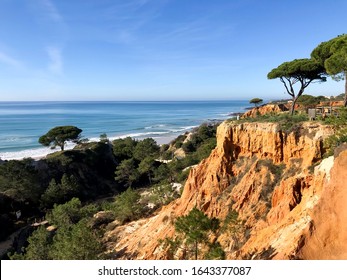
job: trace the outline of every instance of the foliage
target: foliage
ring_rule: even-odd
[[[180,194],[177,191],[173,190],[173,188],[171,184],[160,184],[162,185],[157,185],[151,188],[150,191],[150,195],[148,199],[149,202],[153,203],[158,206],[161,206],[166,205],[175,199],[179,198]]]
[[[32,203],[37,204],[42,193],[43,189],[41,186],[40,180],[38,172],[35,168],[33,159],[28,158],[20,161],[14,160],[8,161],[0,165],[0,191],[6,195],[18,201],[24,201]]]
[[[208,157],[213,149],[216,147],[216,138],[215,136],[208,139],[205,139],[203,143],[200,144],[196,151],[197,157],[199,161],[199,162],[204,159]]]
[[[9,254],[10,259],[15,260],[47,260],[51,259],[50,253],[50,249],[52,242],[52,236],[49,231],[46,230],[45,226],[41,226],[36,229],[28,239],[28,246],[22,249],[24,252],[20,253]]]
[[[337,129],[347,125],[347,108],[341,108],[338,110],[338,114],[337,116],[333,115],[333,114],[325,118],[323,121],[326,124],[332,125]]]
[[[64,201],[55,201],[62,203],[74,196],[78,197],[83,200],[89,199],[93,199],[98,196],[107,194],[113,191],[118,187],[114,180],[114,176],[117,164],[116,163],[110,145],[100,142],[96,142],[92,143],[82,143],[78,148],[52,154],[45,159],[41,161],[40,167],[40,179],[46,188],[53,179],[60,185],[65,173],[69,178],[74,177],[74,181],[79,185],[78,192],[73,195],[68,196]]]
[[[142,175],[145,175],[148,179],[149,183],[152,184],[152,181],[156,167],[155,158],[158,158],[160,154],[160,148],[152,138],[147,138],[140,141],[135,141],[129,137],[124,139],[118,139],[113,142],[113,152],[117,161],[119,162],[115,172],[115,180],[126,187],[131,187],[137,183],[144,184]]]
[[[189,172],[190,171],[185,169],[188,167],[197,164],[199,161],[196,155],[194,154],[190,154],[185,157],[186,158],[180,159],[176,159],[167,164],[168,170],[168,171],[167,175],[169,179],[168,181],[171,182],[182,182],[186,179]]]
[[[237,212],[230,207],[228,214],[224,220],[221,227],[221,233],[224,233],[232,239],[233,244],[232,248],[236,250],[237,249],[239,249],[246,240],[247,239],[246,228],[243,222],[239,220],[239,217]]]
[[[209,234],[214,233],[218,230],[220,226],[220,221],[216,218],[210,218],[200,210],[195,207],[186,215],[178,218],[175,222],[175,229],[178,234],[182,236],[176,240],[182,240],[181,246],[183,245],[185,246],[185,250],[188,254],[188,258],[191,253],[194,259],[198,259],[199,253],[199,244],[206,244],[212,246],[208,239]]]
[[[327,156],[333,155],[334,153],[335,148],[339,146],[340,144],[345,143],[347,142],[347,109],[345,106],[344,108],[340,108],[337,116],[333,115],[330,116],[324,119],[324,123],[327,124],[332,125],[335,131],[335,133],[326,138],[324,142],[324,146],[326,150],[327,150],[326,155]]]
[[[170,238],[166,237],[167,238],[158,240],[158,243],[163,246],[164,249],[165,247],[167,254],[167,258],[170,259],[174,259],[176,254],[177,250],[181,248],[181,245],[183,241],[178,237],[174,238]]]
[[[337,80],[345,79],[345,91],[344,106],[347,107],[347,35],[343,34],[320,44],[311,52],[311,57],[320,63],[325,69],[327,74],[331,75],[333,79]]]
[[[73,175],[69,176],[65,173],[62,177],[61,182],[60,184],[57,183],[55,179],[52,179],[44,193],[41,197],[41,203],[43,207],[48,207],[48,208],[52,207],[54,203],[63,203],[69,200],[73,197],[78,195],[80,190],[80,186],[77,180]]]
[[[57,146],[59,146],[63,152],[66,141],[72,141],[77,143],[80,139],[82,130],[77,127],[73,126],[59,126],[53,128],[39,138],[39,143],[45,146],[49,146],[51,145],[53,149]]]
[[[255,106],[256,108],[257,106],[257,105],[262,103],[263,101],[263,99],[258,98],[254,98],[249,101],[250,104],[254,104]]]
[[[181,135],[172,142],[173,147],[176,143],[181,142],[180,146],[186,150],[188,154],[185,158],[179,159],[174,159],[168,163],[162,163],[155,160],[160,157],[172,158],[173,154],[169,149],[169,145],[164,145],[160,148],[153,139],[149,138],[139,141],[132,140],[131,138],[122,139],[118,139],[113,142],[113,152],[119,164],[116,168],[115,175],[116,182],[126,187],[135,187],[152,185],[160,182],[164,184],[174,182],[182,182],[187,178],[189,171],[183,171],[184,169],[197,163],[208,156],[217,143],[215,137],[217,124],[204,124],[193,131],[189,141],[183,142],[186,137]]]
[[[136,182],[139,178],[139,173],[136,167],[136,163],[134,159],[132,157],[131,159],[127,159],[122,161],[117,167],[115,173],[115,180],[120,182],[124,184],[124,186],[129,187],[131,187],[135,181]]]
[[[46,217],[50,224],[54,225],[57,230],[49,231],[43,226],[40,227],[32,233],[28,240],[29,244],[24,250],[22,254],[13,254],[10,259],[28,259],[32,260],[39,259],[47,260],[51,259],[64,260],[76,260],[99,259],[102,251],[102,245],[96,231],[93,231],[89,225],[89,218],[98,210],[93,206],[83,206],[78,199],[75,198],[65,204],[55,205],[51,213],[47,214]]]
[[[339,111],[338,117],[333,115],[328,118],[327,118],[323,121],[328,124],[333,125],[335,132],[333,135],[331,135],[324,140],[324,145],[327,151],[327,156],[333,155],[334,153],[335,148],[336,148],[343,143],[347,143],[347,108],[341,108]]]
[[[249,122],[267,122],[278,123],[280,126],[281,130],[287,133],[289,133],[292,131],[304,121],[308,121],[308,117],[307,114],[296,114],[292,116],[291,116],[287,113],[270,113],[268,114],[260,115],[254,118],[250,117],[251,118],[247,118],[237,121],[238,123]]]
[[[323,96],[319,96],[317,97],[310,95],[302,95],[298,98],[297,102],[302,105],[306,108],[313,108],[317,105],[322,101],[324,101],[327,99]]]
[[[197,151],[199,147],[207,143],[205,142],[210,140],[209,145],[211,146],[215,145],[215,142],[216,130],[217,125],[203,124],[195,130],[190,138],[190,140],[182,144],[182,146],[183,150],[187,153],[193,153]],[[212,142],[211,139],[215,139]]]
[[[207,252],[205,253],[204,258],[204,259],[209,260],[224,260],[225,258],[225,252],[221,246],[222,245],[218,242],[213,243],[209,244],[208,243],[209,248]]]
[[[170,145],[168,144],[164,144],[160,146],[160,158],[163,160],[169,160],[173,158],[173,153],[170,149],[169,151]]]
[[[267,174],[267,182],[263,184],[261,192],[261,197],[265,202],[268,206],[268,210],[270,209],[271,205],[271,199],[273,191],[275,187],[279,182],[283,175],[283,172],[285,168],[284,164],[277,165],[273,163],[273,160],[269,159],[261,159],[257,161],[256,168],[256,172],[260,172],[260,171],[262,167],[266,167],[267,168],[269,172]]]
[[[178,149],[181,148],[182,145],[187,135],[185,133],[184,135],[180,135],[174,140],[173,140],[171,144],[176,148]]]
[[[169,168],[169,164],[161,164],[154,170],[153,181],[156,182],[162,182],[164,183],[173,181],[171,171]]]
[[[136,160],[141,161],[145,159],[147,157],[153,157],[151,158],[159,157],[159,154],[160,148],[157,144],[153,138],[146,138],[145,140],[139,141],[134,150],[134,151],[133,155]]]
[[[52,259],[59,260],[90,260],[99,259],[99,255],[102,251],[102,246],[96,233],[93,232],[85,219],[80,220],[80,221],[69,228],[59,228],[57,233],[54,237],[54,240],[50,250],[50,255]]]
[[[83,218],[91,216],[94,211],[95,214],[96,209],[86,211],[81,209],[83,209],[81,201],[77,198],[74,198],[69,201],[63,204],[58,204],[54,205],[54,207],[51,212],[46,215],[46,219],[53,225],[60,227],[69,226],[76,223]]]
[[[280,65],[276,68],[272,69],[267,75],[268,79],[272,79],[279,78],[283,84],[287,92],[292,98],[292,104],[290,112],[293,116],[296,102],[298,98],[302,95],[304,91],[312,81],[316,80],[321,81],[325,81],[324,72],[324,67],[319,63],[312,59],[296,59],[289,62],[285,62]],[[299,88],[297,92],[295,92],[294,85],[299,82]]]
[[[138,167],[138,170],[141,175],[144,174],[146,174],[148,177],[150,184],[152,184],[152,181],[153,173],[155,169],[155,161],[152,157],[148,156],[149,157],[144,158],[140,163]]]
[[[332,135],[325,139],[324,144],[324,145],[327,150],[327,156],[333,155],[334,153],[335,148],[336,148],[343,143],[347,143],[347,126],[336,131],[336,133]]]
[[[138,142],[130,137],[126,137],[128,138],[121,139],[117,139],[112,142],[113,149],[113,153],[117,161],[120,162],[125,159],[129,159],[133,157],[133,152]]]
[[[140,204],[139,205],[140,196],[138,192],[129,187],[128,189],[117,196],[116,197],[114,202],[110,205],[108,210],[111,210],[114,214],[116,219],[120,221],[122,223],[130,221],[140,217],[142,208]]]

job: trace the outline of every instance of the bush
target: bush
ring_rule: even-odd
[[[203,254],[203,257],[212,257],[216,259],[220,259],[224,257],[223,251],[219,243],[210,242],[208,237],[211,233],[215,235],[221,225],[217,218],[211,218],[195,207],[186,215],[177,218],[175,222],[175,231],[177,235],[174,239],[167,238],[162,242],[164,246],[168,251],[170,258],[173,258],[175,252],[178,248],[182,248],[185,253],[183,257],[185,259],[193,259],[197,260],[201,254],[201,245],[204,244],[210,248],[207,253]]]
[[[334,150],[340,145],[344,143],[347,143],[347,128],[341,128],[333,135],[332,135],[325,139],[324,144],[325,148],[327,149],[326,156],[330,156],[334,154]]]
[[[76,224],[68,228],[63,227],[58,229],[57,233],[54,237],[54,241],[51,247],[50,254],[51,258],[57,260],[92,260],[99,259],[102,251],[102,246],[97,235],[92,230],[88,224],[87,220],[83,219]]]
[[[150,191],[151,193],[148,199],[148,201],[160,207],[161,206],[166,205],[175,199],[179,198],[179,194],[172,188],[171,184],[165,184],[163,185],[158,185],[153,187]]]
[[[113,153],[117,161],[119,162],[123,160],[132,158],[133,156],[133,152],[138,142],[130,137],[126,137],[128,138],[121,139],[117,139],[112,142],[113,149]]]
[[[41,197],[41,203],[43,207],[50,208],[56,203],[63,203],[69,201],[73,197],[78,196],[81,188],[77,180],[73,175],[69,176],[66,174],[64,174],[61,180],[61,184],[57,184],[55,179],[52,179],[49,185]]]
[[[304,113],[298,114],[292,116],[288,113],[269,113],[271,114],[260,115],[254,118],[252,117],[247,118],[236,121],[237,123],[252,122],[268,122],[277,123],[280,125],[280,129],[285,132],[289,133],[295,129],[299,124],[305,121],[308,121],[308,115]]]
[[[104,209],[106,210],[110,210],[114,213],[115,217],[115,219],[119,220],[121,223],[128,222],[136,219],[141,216],[141,212],[142,208],[140,204],[139,203],[140,197],[139,193],[131,188],[128,188],[128,189],[119,195],[115,197],[115,201],[110,205],[108,209]]]
[[[42,193],[43,193],[43,189],[41,186],[40,179],[37,171],[34,166],[34,163],[32,159],[28,158],[20,161],[15,160],[11,160],[0,165],[0,192],[2,192],[6,195],[18,201],[27,202],[37,204]]]
[[[15,254],[9,257],[12,259],[28,259],[33,260],[38,259],[47,260],[51,259],[68,260],[99,259],[102,251],[102,245],[96,231],[93,231],[89,224],[89,220],[98,209],[92,205],[82,206],[81,202],[76,198],[64,204],[55,205],[52,211],[46,217],[50,224],[55,226],[56,230],[52,231],[48,231],[43,225],[32,233],[28,240],[29,245],[24,249],[23,254]]]
[[[324,120],[324,123],[331,125],[333,125],[335,132],[334,134],[325,139],[324,144],[325,147],[327,151],[325,156],[329,156],[334,154],[334,149],[343,143],[347,143],[347,108],[340,108],[337,116],[333,115],[330,116]]]

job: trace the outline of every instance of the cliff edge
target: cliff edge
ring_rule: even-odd
[[[289,259],[346,258],[346,225],[341,221],[345,220],[347,211],[343,210],[347,197],[343,187],[346,181],[342,175],[347,169],[347,151],[342,151],[334,157],[323,159],[324,150],[323,139],[332,133],[332,128],[308,121],[285,133],[277,123],[252,123],[224,122],[217,129],[217,145],[208,158],[191,170],[181,197],[158,211],[153,216],[120,226],[105,233],[104,239],[110,258],[131,259],[168,259],[168,254],[159,241],[175,235],[174,222],[176,218],[187,214],[195,207],[225,223],[231,213],[237,212],[238,218],[237,226],[221,231],[216,237],[226,254],[226,259]],[[175,258],[182,258],[177,253]]]

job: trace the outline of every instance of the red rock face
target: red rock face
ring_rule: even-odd
[[[257,108],[257,107],[252,109],[248,111],[242,115],[242,118],[251,117],[256,117],[259,115],[263,115],[271,113],[277,113],[285,111],[288,111],[288,104],[287,106],[283,105],[272,104],[268,104],[263,106]]]
[[[334,164],[330,174],[330,179],[324,185],[321,196],[320,202],[314,210],[312,216],[312,229],[304,234],[304,244],[298,253],[301,258],[306,259],[347,259],[347,174],[347,149],[338,155],[334,162]]]
[[[164,259],[168,256],[157,241],[174,235],[174,222],[177,217],[187,214],[195,205],[211,217],[218,217],[222,222],[231,210],[237,211],[242,222],[242,232],[238,232],[238,239],[233,232],[224,232],[219,235],[218,239],[226,253],[227,259],[272,259],[317,258],[325,247],[316,245],[311,237],[319,230],[324,236],[323,240],[328,240],[330,235],[328,224],[335,219],[327,218],[325,212],[336,213],[338,205],[346,205],[346,192],[342,195],[342,187],[347,178],[339,179],[341,172],[347,174],[347,154],[342,152],[335,162],[332,158],[324,160],[314,171],[308,167],[321,160],[323,152],[322,138],[332,132],[330,128],[307,122],[298,131],[288,134],[283,134],[277,124],[269,123],[246,123],[242,124],[224,123],[217,128],[217,146],[208,158],[191,170],[181,197],[160,210],[152,217],[117,227],[105,234],[105,241],[109,251],[114,258],[133,259]],[[345,230],[338,238],[341,242],[346,240],[346,227],[339,219],[345,218],[347,211],[341,211],[341,216],[336,216],[336,237],[338,229]],[[335,203],[328,204],[328,198],[334,194]],[[327,185],[326,179],[334,163],[334,167]],[[344,256],[331,253],[330,258]],[[328,242],[329,248],[333,248],[333,244]],[[334,191],[329,186],[339,188]],[[335,248],[343,248],[335,244]]]

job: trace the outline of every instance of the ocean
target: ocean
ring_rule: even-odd
[[[106,133],[110,140],[129,136],[138,139],[153,137],[160,145],[177,136],[196,127],[205,122],[220,121],[230,118],[230,114],[244,111],[249,104],[247,101],[172,101],[170,102],[0,102],[0,159],[5,160],[29,157],[38,158],[53,152],[50,148],[41,146],[38,142],[39,137],[55,126],[73,125],[83,129],[82,137],[87,138],[91,141],[98,140],[101,134]],[[66,148],[72,148],[73,144],[68,144]]]

